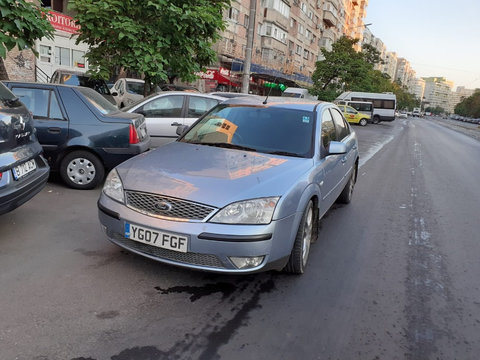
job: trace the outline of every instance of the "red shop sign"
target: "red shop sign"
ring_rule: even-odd
[[[59,30],[74,34],[79,32],[80,26],[75,24],[75,20],[72,17],[50,10],[47,16],[49,21],[56,30]]]

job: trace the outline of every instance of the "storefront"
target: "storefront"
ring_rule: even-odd
[[[202,83],[200,87],[205,92],[219,91],[226,92],[240,92],[241,86],[241,78],[238,76],[232,76],[230,70],[225,68],[220,67],[219,69],[208,69],[204,72],[195,73],[200,77]]]
[[[76,37],[71,35],[76,34],[80,27],[76,25],[72,17],[53,11],[49,11],[49,20],[55,30],[53,39],[42,38],[36,42],[36,49],[39,54],[36,63],[36,81],[47,82],[57,68],[80,71],[84,71],[88,70],[88,64],[84,55],[88,50],[88,45],[83,43],[76,45]]]

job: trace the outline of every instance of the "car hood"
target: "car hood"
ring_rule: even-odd
[[[218,207],[223,207],[230,203],[246,199],[282,195],[298,181],[313,165],[313,160],[309,159],[281,156],[201,145],[174,142],[137,156],[119,165],[117,169],[125,190],[130,190],[155,193]]]

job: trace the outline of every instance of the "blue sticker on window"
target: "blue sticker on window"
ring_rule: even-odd
[[[302,119],[303,123],[309,123],[310,121],[310,117],[308,116],[303,116]]]

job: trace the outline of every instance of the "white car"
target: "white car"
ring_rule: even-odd
[[[181,91],[169,91],[151,95],[121,110],[131,113],[139,113],[144,115],[146,120],[147,130],[151,138],[151,147],[157,147],[175,141],[178,136],[176,132],[178,126],[183,125],[191,126],[198,118],[219,103],[224,101],[226,98],[207,94]]]
[[[116,92],[116,95],[113,95],[118,107],[121,108],[132,105],[134,103],[144,98],[144,80],[139,79],[127,78],[121,78],[113,85],[112,92]]]

